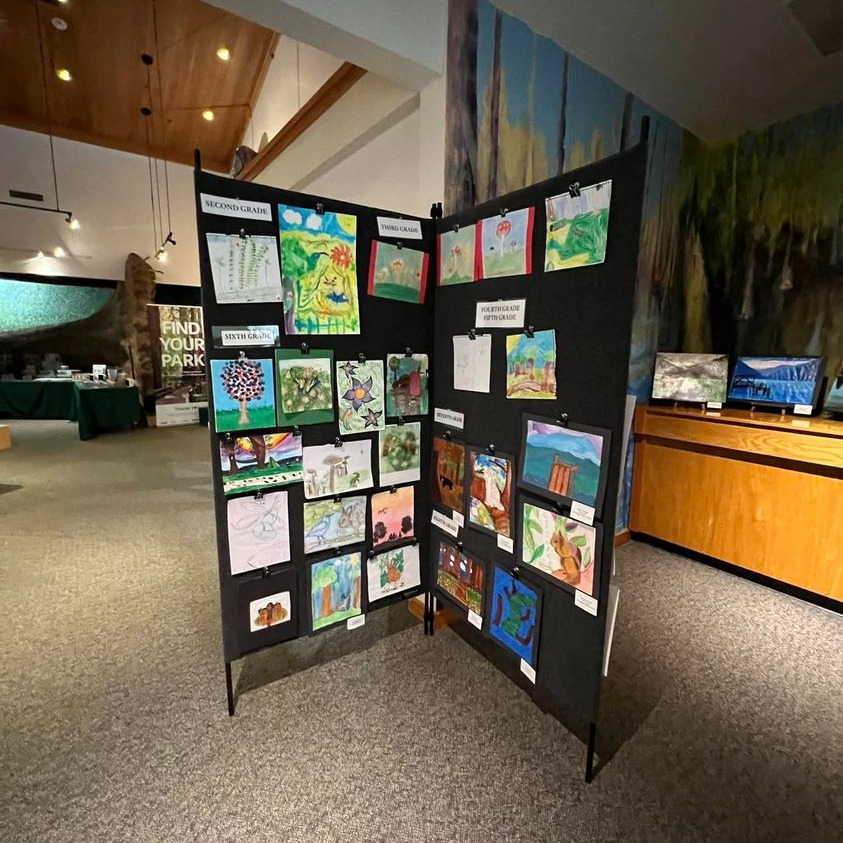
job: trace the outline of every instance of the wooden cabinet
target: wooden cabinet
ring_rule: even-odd
[[[630,530],[658,538],[839,601],[843,601],[843,422],[731,410],[714,414],[699,410],[649,406],[635,411],[635,447]]]

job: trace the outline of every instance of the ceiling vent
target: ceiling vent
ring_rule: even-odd
[[[825,57],[833,55],[843,49],[843,3],[826,0],[792,0],[789,5],[790,11],[820,54]]]
[[[44,202],[44,194],[12,189],[9,189],[9,196],[15,199],[20,199],[37,202]]]

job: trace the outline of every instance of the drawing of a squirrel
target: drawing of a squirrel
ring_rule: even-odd
[[[552,534],[550,542],[560,561],[560,570],[554,571],[552,575],[572,585],[576,585],[580,582],[581,574],[582,555],[580,548],[561,534],[561,532],[557,531]]]

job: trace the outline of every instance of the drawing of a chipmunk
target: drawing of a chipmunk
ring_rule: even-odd
[[[581,550],[560,532],[556,531],[552,534],[550,543],[560,560],[560,570],[554,571],[553,576],[573,585],[580,583],[582,558]]]

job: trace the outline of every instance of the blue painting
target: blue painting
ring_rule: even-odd
[[[831,382],[824,408],[828,411],[834,413],[843,413],[843,364],[842,362],[836,376],[831,378]]]
[[[738,357],[728,395],[728,400],[759,404],[792,405],[812,405],[820,372],[820,358],[776,357]]]
[[[343,555],[313,563],[311,567],[311,590],[312,630],[317,630],[362,614],[361,598],[362,557],[360,552]]]
[[[540,595],[521,580],[517,580],[501,568],[495,567],[493,576],[491,614],[489,629],[491,636],[529,664],[534,666],[537,648],[540,604]]]
[[[215,428],[217,432],[226,432],[275,427],[275,397],[272,359],[250,359],[243,357],[230,359],[210,360]]]

